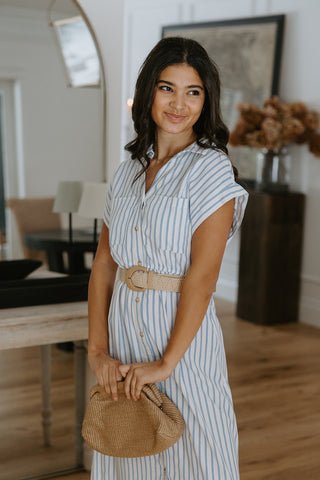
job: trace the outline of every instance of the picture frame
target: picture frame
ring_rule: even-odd
[[[234,127],[238,117],[237,105],[241,102],[249,102],[261,106],[264,100],[271,95],[277,95],[279,88],[280,70],[285,18],[285,15],[273,15],[271,16],[241,18],[200,23],[183,24],[163,26],[162,31],[162,37],[177,36],[191,38],[199,42],[207,51],[218,67],[221,79],[221,107],[223,119],[231,132]],[[241,177],[247,179],[255,179],[255,162],[256,150],[246,147],[229,147],[230,155],[234,164],[239,168]]]

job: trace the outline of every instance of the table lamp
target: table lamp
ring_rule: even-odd
[[[107,183],[91,183],[87,182],[89,183],[84,183],[83,191],[79,207],[78,214],[85,217],[94,219],[94,233],[93,240],[95,244],[97,241],[97,218],[103,218],[105,204],[106,200],[107,190]]]
[[[53,208],[53,212],[58,213],[69,213],[69,242],[72,243],[72,213],[78,212],[79,205],[83,189],[83,182],[79,181],[63,181],[59,182],[54,204]]]

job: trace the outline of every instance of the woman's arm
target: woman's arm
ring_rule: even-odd
[[[117,269],[117,265],[111,256],[109,244],[109,231],[104,223],[101,233],[98,246],[92,268],[90,277],[88,295],[89,330],[88,353],[88,358],[90,366],[95,374],[100,385],[104,385],[107,393],[112,395],[113,399],[117,399],[117,386],[116,381],[123,379],[119,370],[121,362],[110,357],[108,349],[108,315],[114,284]]]
[[[128,398],[138,399],[144,384],[152,382],[158,382],[168,378],[190,345],[200,327],[208,307],[212,294],[215,289],[226,244],[232,221],[234,208],[234,199],[225,204],[205,220],[197,229],[192,237],[191,260],[191,265],[183,283],[174,326],[167,346],[162,358],[154,362],[120,366],[122,374],[127,374],[125,382],[125,391]]]

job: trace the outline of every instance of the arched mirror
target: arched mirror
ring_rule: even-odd
[[[4,216],[4,202],[6,198],[19,197],[47,197],[55,195],[59,181],[74,181],[103,182],[105,175],[105,147],[104,143],[105,117],[105,93],[103,72],[98,48],[90,26],[76,2],[69,0],[0,0],[0,140],[1,144],[0,191],[0,218],[2,235],[7,241],[2,250],[2,258],[18,258],[21,254],[16,228],[9,212]],[[88,221],[75,217],[75,225],[85,225]]]
[[[14,197],[54,197],[60,181],[104,182],[105,172],[105,91],[102,65],[97,63],[95,52],[97,45],[90,26],[76,2],[69,0],[0,0],[0,217],[3,245],[3,259],[21,258],[18,233],[11,214],[5,213],[4,204],[6,199]],[[74,445],[75,409],[73,374],[74,359],[72,353],[52,348],[51,400],[52,410],[50,446],[44,446],[42,419],[43,402],[41,392],[39,347],[0,351],[0,480],[18,480],[24,478],[47,478],[54,472],[70,472],[78,466]],[[74,225],[92,227],[92,221],[74,217]],[[89,53],[85,58],[79,54],[83,53],[86,42],[90,42]]]

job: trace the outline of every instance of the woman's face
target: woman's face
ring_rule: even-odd
[[[200,117],[205,98],[205,92],[203,83],[197,71],[192,67],[186,64],[175,64],[164,69],[160,75],[155,88],[152,108],[151,113],[152,118],[159,130],[171,134],[184,134],[193,136],[193,126]]]

